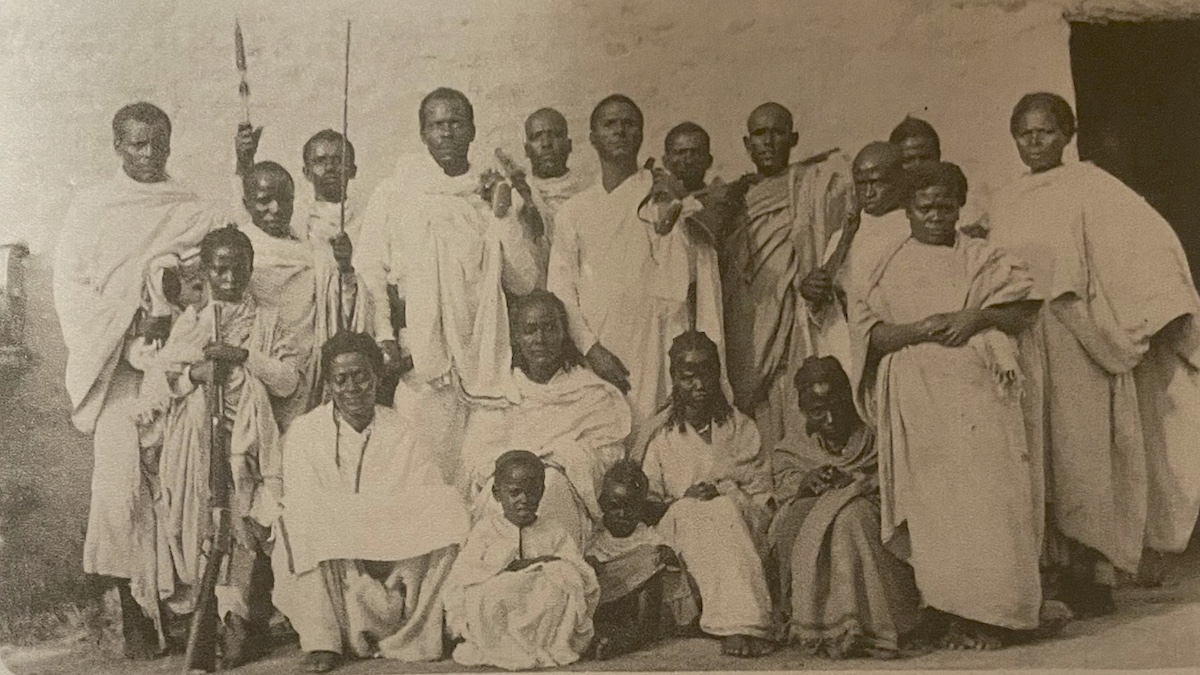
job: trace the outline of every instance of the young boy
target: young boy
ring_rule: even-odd
[[[545,469],[540,459],[531,452],[513,449],[496,460],[493,496],[502,506],[502,515],[489,513],[473,527],[451,571],[445,590],[446,621],[451,635],[464,641],[455,648],[452,658],[462,666],[487,665],[511,670],[565,666],[578,660],[593,638],[592,616],[598,603],[599,590],[595,574],[568,533],[557,522],[538,520],[537,511],[544,489]]]
[[[603,513],[603,528],[597,532],[590,544],[587,560],[596,570],[600,588],[600,603],[594,618],[597,636],[593,648],[594,659],[602,660],[636,650],[680,627],[691,626],[699,616],[697,597],[692,591],[686,573],[674,551],[644,521],[647,509],[648,479],[635,462],[621,460],[605,474],[599,502]]]
[[[207,297],[183,311],[172,327],[167,341],[151,361],[142,385],[139,416],[143,420],[165,413],[157,475],[162,494],[158,506],[157,574],[147,579],[179,614],[190,612],[203,567],[200,557],[201,543],[209,530],[209,461],[213,388],[220,387],[223,398],[219,439],[228,452],[234,543],[226,579],[217,588],[218,611],[225,624],[223,651],[225,667],[233,667],[253,657],[261,643],[270,604],[264,584],[268,564],[264,548],[277,507],[280,470],[279,431],[272,413],[271,396],[286,397],[294,391],[300,376],[297,355],[290,348],[275,313],[259,306],[246,290],[253,270],[254,250],[246,235],[232,226],[215,230],[203,238],[200,254]],[[219,319],[218,340],[214,340],[213,319]]]

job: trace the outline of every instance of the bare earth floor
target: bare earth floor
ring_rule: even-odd
[[[583,662],[566,669],[572,671],[626,671],[835,670],[956,670],[1097,668],[1123,671],[1148,668],[1200,670],[1200,551],[1196,546],[1173,564],[1163,586],[1155,589],[1129,588],[1118,591],[1119,612],[1113,616],[1070,624],[1060,637],[1039,643],[985,653],[939,652],[893,661],[854,660],[838,662],[808,657],[788,648],[755,661],[722,656],[717,641],[704,639],[682,639],[662,643],[645,651],[604,662]],[[181,656],[136,663],[107,656],[92,645],[0,648],[0,659],[14,674],[49,675],[84,673],[91,675],[176,675],[183,669]],[[405,664],[378,660],[353,663],[334,672],[347,675],[395,673],[445,673],[465,670],[450,661],[430,664]],[[233,671],[239,675],[272,675],[298,672],[299,648],[292,644],[279,647],[266,659]]]

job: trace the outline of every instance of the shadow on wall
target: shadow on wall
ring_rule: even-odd
[[[66,356],[52,302],[50,260],[45,255],[26,259],[25,289],[28,309],[24,338],[33,358],[22,372],[6,369],[0,376],[0,643],[36,639],[55,634],[82,615],[73,609],[93,598],[92,584],[84,577],[81,566],[83,533],[86,525],[92,452],[89,438],[75,430],[69,420],[70,405],[63,383]]]

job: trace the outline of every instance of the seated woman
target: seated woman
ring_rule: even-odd
[[[787,438],[773,456],[777,495],[781,504],[770,530],[772,556],[780,572],[778,599],[781,611],[788,612],[785,623],[788,639],[809,653],[837,659],[868,655],[883,659],[897,656],[901,637],[915,627],[919,600],[910,568],[887,551],[880,540],[879,484],[874,433],[862,420],[855,409],[849,379],[835,357],[808,357],[794,376],[799,406],[815,444]]]
[[[1027,442],[1015,335],[1029,327],[1041,304],[1024,263],[979,240],[956,236],[955,224],[966,195],[966,179],[956,165],[938,162],[911,170],[907,210],[912,236],[892,243],[860,283],[849,288],[854,377],[859,404],[877,424],[883,541],[913,568],[923,602],[943,620],[943,645],[954,648],[995,648],[1038,626],[1041,594],[1038,564],[1043,528],[1041,447]]]
[[[596,637],[592,655],[601,660],[636,650],[681,628],[691,627],[699,616],[697,598],[675,552],[665,544],[656,531],[643,522],[648,506],[648,478],[638,465],[626,459],[614,465],[605,475],[599,502],[603,511],[603,526],[591,540],[586,558],[596,571],[600,587],[600,603],[594,618]]]
[[[700,622],[701,631],[721,639],[723,653],[741,657],[758,657],[772,651],[771,605],[763,567],[766,533],[771,511],[771,477],[754,421],[733,408],[724,397],[720,382],[721,367],[717,347],[705,334],[691,330],[675,338],[669,353],[673,389],[671,405],[651,423],[643,463],[652,497],[667,507],[656,528],[663,541],[677,552],[697,583],[703,606]]]
[[[567,314],[561,301],[549,292],[538,290],[515,300],[511,315],[514,397],[517,402],[496,407],[476,406],[470,411],[466,426],[463,454],[471,484],[473,523],[499,505],[489,497],[493,463],[505,448],[525,448],[540,457],[548,470],[540,517],[560,523],[582,550],[601,517],[597,497],[604,472],[622,457],[631,422],[629,406],[619,391],[587,369],[567,330]]]
[[[452,654],[457,663],[468,666],[487,665],[513,670],[565,666],[578,660],[593,638],[592,618],[600,593],[594,571],[584,560],[581,550],[560,524],[538,517],[538,508],[544,490],[546,470],[541,460],[530,452],[513,449],[496,460],[492,496],[501,505],[502,515],[490,511],[473,527],[451,571],[445,590],[446,623],[451,636],[462,639]]]

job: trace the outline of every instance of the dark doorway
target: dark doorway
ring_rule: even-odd
[[[1082,159],[1093,161],[1137,191],[1170,222],[1184,245],[1194,277],[1200,272],[1200,21],[1072,23],[1070,49],[1079,123],[1078,149]]]

